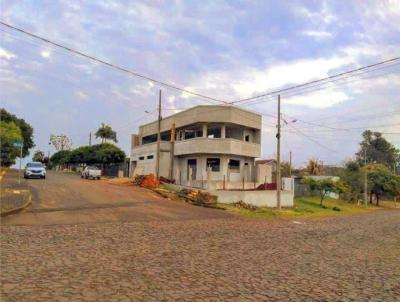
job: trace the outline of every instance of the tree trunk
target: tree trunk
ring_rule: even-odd
[[[380,194],[376,194],[376,206],[379,206],[380,196]]]
[[[323,200],[325,196],[325,192],[321,194],[320,205],[321,207],[323,204]]]

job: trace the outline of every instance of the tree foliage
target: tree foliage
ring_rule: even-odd
[[[5,123],[3,125],[12,123],[20,129],[21,138],[18,140],[23,141],[22,156],[24,157],[29,155],[29,149],[33,148],[35,145],[33,141],[33,130],[32,126],[23,119],[18,118],[14,115],[10,113],[3,108],[0,111],[0,121]],[[10,150],[8,144],[5,145],[6,150],[2,150],[2,155],[3,151],[12,152],[12,147]],[[13,163],[16,157],[12,158],[13,153],[10,153],[10,157],[8,161]],[[7,135],[8,131],[5,131],[6,136]]]
[[[105,143],[89,146],[82,146],[70,151],[70,150],[59,151],[52,156],[51,159],[52,164],[58,165],[71,164],[85,164],[89,165],[94,164],[102,164],[119,163],[124,161],[126,156],[124,152],[119,148],[113,144]]]
[[[292,170],[289,162],[287,161],[282,161],[281,164],[281,176],[284,177],[290,177],[293,171]]]
[[[20,155],[20,150],[12,145],[18,141],[22,141],[22,136],[20,128],[13,122],[0,121],[0,144],[1,158],[0,156],[1,162],[1,166],[6,166],[6,167],[10,166],[15,163],[16,157]]]
[[[32,156],[32,161],[40,162],[44,163],[45,161],[45,156],[44,152],[40,150],[36,150],[34,153],[33,158]]]
[[[302,180],[302,183],[307,184],[309,187],[311,191],[318,191],[320,196],[320,203],[321,207],[323,205],[323,201],[327,194],[332,192],[335,193],[342,193],[346,191],[347,187],[343,181],[339,180],[336,181],[331,178],[317,179],[316,179],[309,177],[307,177]]]
[[[365,158],[367,163],[375,163],[382,164],[391,169],[392,169],[400,165],[400,151],[384,138],[380,132],[373,132],[369,130],[365,130],[362,135],[363,139],[360,145],[360,150],[356,154],[356,159],[359,165],[364,165]]]
[[[103,123],[102,123],[100,127],[95,134],[96,139],[97,138],[101,138],[102,143],[104,143],[108,140],[114,141],[116,143],[118,142],[116,133],[110,126]]]
[[[385,165],[381,164],[369,164],[362,168],[367,171],[368,187],[369,194],[370,198],[370,203],[372,203],[372,197],[375,196],[376,201],[376,205],[379,206],[379,201],[383,195],[392,196],[396,196],[400,195],[400,176],[390,171]]]
[[[307,164],[306,170],[306,174],[308,175],[315,175],[315,176],[324,174],[323,173],[323,166],[318,159],[312,159],[314,158],[310,159],[309,160]]]

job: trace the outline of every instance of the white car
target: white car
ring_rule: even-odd
[[[95,166],[86,166],[82,172],[81,173],[81,178],[90,179],[88,178],[96,179],[100,179],[101,177],[101,170]]]
[[[41,162],[28,162],[25,168],[24,174],[24,178],[41,178],[45,179],[46,177],[46,170],[44,166]]]

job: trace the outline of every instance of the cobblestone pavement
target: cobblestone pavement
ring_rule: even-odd
[[[387,211],[382,210],[369,214],[312,221],[306,220],[295,223],[291,221],[261,221],[238,219],[220,219],[153,222],[36,226],[3,226],[1,236],[1,257],[2,301],[334,301],[400,301],[400,211]]]

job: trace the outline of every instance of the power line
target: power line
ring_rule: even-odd
[[[360,73],[349,76],[336,79],[329,82],[325,82],[310,86],[306,87],[300,88],[300,90],[295,90],[288,94],[286,93],[282,93],[281,96],[283,96],[287,99],[292,97],[315,92],[321,90],[326,89],[332,87],[346,85],[362,80],[368,79],[370,78],[382,76],[394,71],[385,72],[376,75],[371,75],[367,77],[366,76],[362,77],[365,73],[369,72],[374,72],[374,71],[395,66],[397,66],[400,62],[385,66],[364,72],[364,73]],[[276,95],[268,96],[266,100],[260,99],[262,100],[254,100],[251,102],[244,104],[248,106],[253,105],[260,103],[270,102],[276,100]],[[359,76],[359,78],[354,79],[350,81],[339,82],[347,79],[354,76]],[[313,89],[313,87],[317,87],[317,89]],[[335,84],[333,86],[329,84]]]
[[[330,148],[322,144],[313,138],[304,133],[289,123],[288,125],[292,128],[299,134],[305,137],[316,144],[330,151],[335,153],[333,154],[338,154],[345,155],[335,150]]]
[[[374,67],[393,62],[400,60],[400,57],[397,57],[390,59],[376,63],[365,66],[355,69],[344,72],[330,76],[321,79],[315,80],[300,84],[285,88],[269,92],[256,96],[238,100],[229,103],[233,104],[240,103],[268,96],[271,96],[276,94],[280,94],[284,92],[300,88],[305,87],[311,84],[319,83],[325,81],[341,77],[345,75],[350,74],[368,69]]]
[[[202,98],[206,100],[215,102],[227,104],[228,102],[224,101],[182,88],[147,76],[117,65],[84,53],[48,39],[11,25],[0,20],[0,24],[14,30],[34,38],[42,41],[49,44],[63,49],[74,54],[78,55],[99,63],[103,64],[107,66],[129,74],[136,77],[141,78],[160,85],[166,87],[186,93],[195,96]]]

